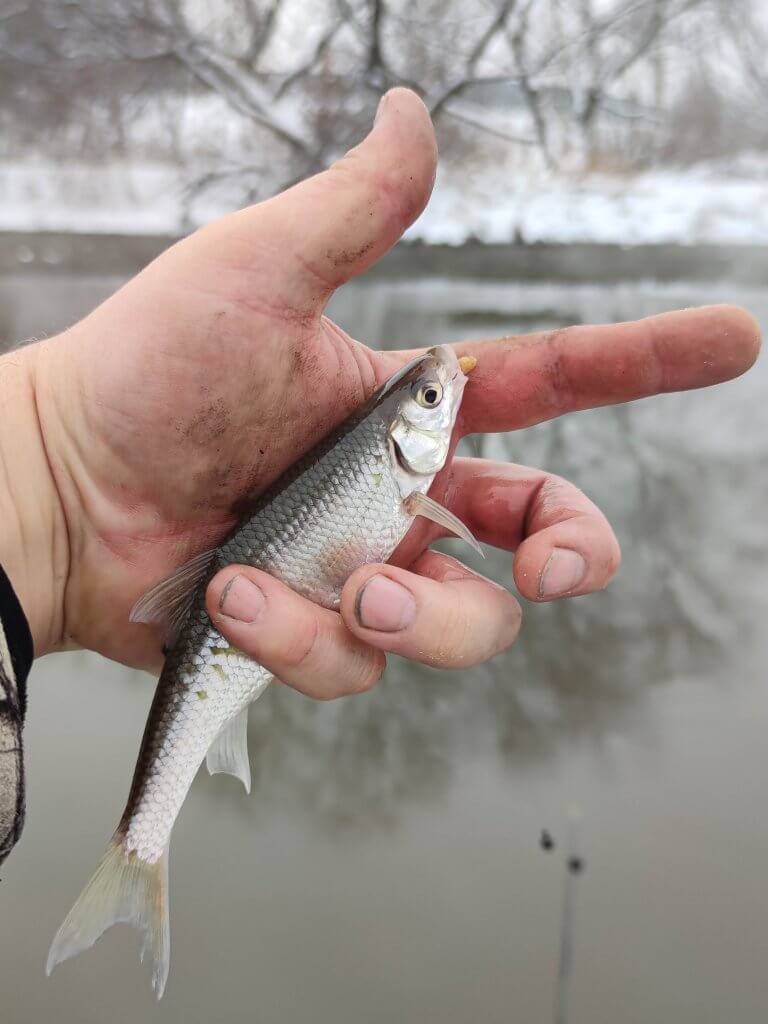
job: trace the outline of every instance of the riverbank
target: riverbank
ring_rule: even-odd
[[[682,166],[661,166],[643,171],[616,168],[610,173],[597,170],[586,173],[545,170],[536,151],[519,152],[505,146],[496,152],[473,153],[464,160],[442,160],[428,206],[405,234],[410,242],[461,247],[474,240],[489,245],[529,244],[586,245],[768,245],[768,154],[748,152]],[[137,153],[92,161],[75,159],[72,152],[62,159],[30,156],[0,159],[0,231],[32,231],[161,235],[176,235],[272,193],[280,186],[263,170],[237,165],[235,140],[230,140],[228,170],[223,172],[221,155],[190,151],[185,160],[140,158]]]
[[[745,285],[760,285],[768,282],[768,245],[677,245],[659,244],[630,246],[584,243],[489,244],[471,240],[460,246],[403,242],[365,276],[374,279],[410,278],[414,276],[471,279],[494,281],[555,281],[578,283],[631,281],[678,282],[729,282]],[[0,275],[89,275],[124,277],[131,276],[178,239],[172,235],[83,234],[56,232],[0,232]]]

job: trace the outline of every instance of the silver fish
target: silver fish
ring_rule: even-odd
[[[425,495],[445,461],[472,358],[458,361],[450,348],[438,347],[408,363],[346,422],[299,461],[259,501],[255,509],[216,550],[198,555],[148,592],[132,609],[132,621],[163,622],[176,638],[168,653],[149,715],[127,805],[103,859],[53,939],[46,970],[91,946],[112,923],[128,921],[143,932],[142,958],[149,951],[153,962],[153,987],[160,998],[169,970],[168,851],[172,828],[200,764],[207,754],[209,770],[234,773],[250,788],[250,773],[246,743],[247,709],[273,679],[272,674],[226,641],[214,628],[205,609],[206,586],[214,574],[229,564],[248,564],[267,571],[313,601],[330,608],[338,608],[343,585],[352,572],[363,564],[388,560],[418,514],[430,518],[478,547],[470,532],[452,514]]]

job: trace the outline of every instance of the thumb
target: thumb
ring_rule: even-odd
[[[370,134],[327,170],[295,186],[275,198],[242,213],[259,219],[256,229],[278,240],[276,249],[295,276],[295,301],[320,308],[336,288],[374,264],[392,247],[425,207],[434,183],[437,151],[433,127],[426,107],[413,91],[397,87],[383,96]]]

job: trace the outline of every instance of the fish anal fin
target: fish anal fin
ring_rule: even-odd
[[[215,548],[201,552],[190,559],[168,576],[156,584],[137,600],[132,609],[129,618],[131,622],[141,623],[162,624],[165,628],[166,644],[172,645],[179,630],[184,623],[190,611],[197,588],[207,573],[215,556]]]
[[[247,740],[248,706],[246,706],[228,721],[209,748],[206,759],[207,768],[210,774],[224,773],[232,775],[240,780],[244,785],[246,792],[250,793],[251,777]]]
[[[408,514],[428,519],[454,535],[462,539],[484,558],[484,553],[480,545],[467,526],[463,523],[449,510],[430,497],[414,490],[404,501],[404,506]]]
[[[128,922],[144,933],[140,958],[149,953],[153,966],[152,984],[158,999],[162,996],[169,971],[170,942],[168,904],[168,850],[153,864],[125,850],[121,836],[116,834],[99,865],[62,924],[53,940],[46,965],[48,976],[56,965],[92,946],[106,929],[119,922]]]

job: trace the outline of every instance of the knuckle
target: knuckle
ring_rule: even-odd
[[[621,549],[617,538],[612,534],[610,543],[606,559],[606,567],[608,580],[612,579],[619,569],[621,562]]]
[[[584,515],[583,496],[569,481],[557,475],[551,474],[543,481],[538,495],[540,511],[546,522],[551,525]]]
[[[352,666],[348,666],[341,683],[337,675],[333,680],[333,685],[327,688],[323,688],[313,696],[322,701],[330,701],[345,697],[359,695],[372,689],[380,680],[386,665],[386,659],[382,653],[372,650],[369,655],[359,654],[354,658]]]
[[[500,589],[500,593],[494,596],[494,604],[481,619],[458,603],[447,618],[441,634],[441,643],[433,652],[428,662],[435,667],[454,668],[460,669],[473,667],[511,646],[516,639],[520,628],[522,614],[519,604],[510,594]]]
[[[519,634],[522,622],[522,610],[518,602],[510,595],[509,602],[509,609],[503,617],[501,626],[498,632],[498,644],[494,653],[508,649],[516,640]]]
[[[550,393],[549,397],[553,413],[558,414],[574,404],[574,391],[571,381],[567,355],[578,329],[572,326],[550,331],[543,339],[546,356],[543,369]]]
[[[280,653],[280,659],[284,667],[292,672],[299,672],[307,668],[311,663],[315,655],[320,636],[320,626],[316,616],[309,615],[302,629],[295,631],[295,639]]]
[[[388,173],[379,170],[371,180],[372,191],[376,196],[389,217],[399,228],[406,226],[417,214],[422,203],[421,194],[422,190],[420,182],[416,181],[408,172],[406,166],[392,168]]]
[[[382,675],[386,664],[384,655],[373,648],[362,648],[345,650],[346,645],[321,625],[315,616],[310,621],[291,646],[282,652],[280,672],[290,681],[316,699],[324,701],[368,691],[378,682]]]
[[[330,167],[335,184],[339,187],[351,186],[360,190],[361,203],[365,203],[370,213],[374,211],[379,218],[390,221],[401,231],[416,216],[423,204],[424,185],[420,177],[403,165],[373,165],[359,147],[355,147]]]
[[[386,659],[381,652],[370,649],[370,652],[365,652],[358,656],[358,663],[353,671],[351,686],[347,692],[351,695],[361,694],[370,690],[379,682],[386,666]]]
[[[473,663],[474,643],[468,615],[460,603],[456,603],[446,616],[440,632],[438,643],[429,656],[428,663],[435,667],[453,667],[457,668],[468,667]]]

